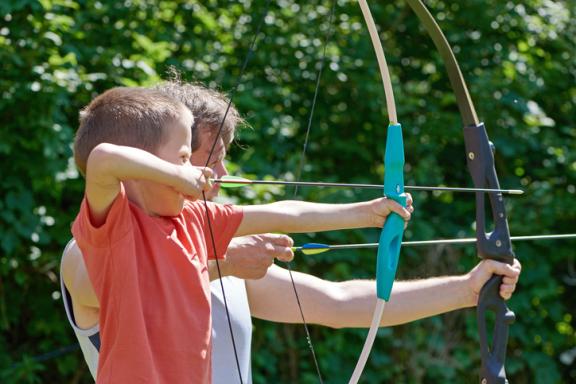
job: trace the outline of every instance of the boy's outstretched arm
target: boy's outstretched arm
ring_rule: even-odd
[[[243,206],[244,216],[235,236],[239,236],[269,232],[300,233],[371,227],[382,227],[388,215],[393,212],[398,214],[408,222],[413,211],[412,198],[408,195],[408,207],[404,208],[392,199],[381,198],[366,202],[343,204],[330,204],[312,203],[300,201],[284,201],[263,205]]]
[[[203,190],[207,192],[210,188],[208,180],[211,175],[211,170],[192,166],[189,162],[189,154],[184,154],[180,157],[176,155],[173,163],[162,159],[146,151],[131,147],[102,143],[95,147],[89,155],[86,168],[86,187],[85,192],[89,205],[92,223],[96,227],[104,223],[110,207],[119,193],[121,181],[132,180],[146,180],[170,186],[187,198],[192,199],[198,198]]]

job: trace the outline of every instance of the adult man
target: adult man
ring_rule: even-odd
[[[267,234],[236,239],[229,246],[225,261],[221,263],[222,280],[225,290],[244,383],[251,383],[250,346],[252,328],[251,316],[270,321],[289,323],[301,323],[288,271],[272,264],[275,257],[282,257],[291,252],[292,240],[286,235]],[[462,308],[476,306],[479,290],[494,272],[505,276],[499,293],[507,300],[512,295],[520,272],[520,263],[510,266],[492,261],[483,261],[466,275],[434,278],[424,280],[396,283],[382,321],[382,326],[395,325]],[[209,165],[217,178],[227,174],[224,158],[241,118],[234,107],[228,108],[228,100],[222,95],[198,85],[167,82],[156,88],[183,102],[192,112],[195,118],[191,163],[201,167],[210,159]],[[375,286],[374,281],[362,280],[332,282],[294,271],[293,275],[307,322],[336,328],[351,327],[369,327],[374,304]],[[90,281],[86,277],[81,254],[68,247],[64,254],[62,268],[63,279],[62,287],[70,319],[83,346],[85,357],[94,376],[97,351],[95,344],[87,338],[97,339],[99,304],[90,294]],[[219,280],[212,281],[213,352],[212,380],[216,384],[238,382],[238,375]],[[219,192],[216,185],[206,196],[213,199]],[[214,264],[211,264],[211,279],[218,279]],[[226,114],[222,132],[217,133]],[[218,139],[211,157],[212,145]]]

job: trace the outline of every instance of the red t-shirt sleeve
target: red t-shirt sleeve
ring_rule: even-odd
[[[201,223],[208,255],[208,259],[214,259],[216,255],[219,259],[223,259],[229,244],[241,223],[243,216],[243,211],[241,207],[229,204],[219,204],[207,202],[208,210],[202,201],[186,202],[185,210],[193,217],[189,218],[192,224],[197,223]],[[212,240],[210,228],[211,228],[216,248],[216,254],[214,254],[214,248],[212,244]],[[207,212],[210,219],[210,227],[206,218]]]
[[[72,233],[80,248],[91,280],[98,294],[107,275],[106,271],[112,267],[112,260],[110,260],[111,249],[113,245],[126,238],[131,232],[132,224],[129,202],[126,195],[123,185],[120,192],[112,204],[106,219],[105,223],[98,227],[94,227],[91,221],[90,216],[89,204],[85,196],[82,202],[80,211],[75,220],[72,227]]]

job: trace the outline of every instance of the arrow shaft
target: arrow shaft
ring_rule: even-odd
[[[463,238],[459,239],[432,240],[424,241],[407,241],[402,245],[411,246],[432,245],[437,244],[465,244],[474,243],[478,240],[475,238]],[[576,238],[576,234],[554,234],[552,235],[545,235],[523,236],[515,236],[509,237],[513,241],[529,241],[542,240],[565,239]]]
[[[406,241],[402,242],[402,246],[418,246],[435,245],[458,244],[467,244],[476,243],[476,238],[462,238],[458,239],[423,240],[419,241]],[[519,236],[513,236],[509,239],[513,241],[527,241],[546,240],[571,239],[576,238],[576,234],[554,234],[550,235]],[[378,243],[358,243],[356,244],[347,244],[331,245],[327,246],[327,250],[356,249],[361,249],[378,248]],[[293,247],[294,252],[303,250],[303,247]]]
[[[363,189],[383,189],[383,185],[370,184],[354,183],[319,182],[291,181],[263,180],[254,180],[242,179],[238,180],[234,179],[229,180],[221,179],[214,179],[211,181],[215,183],[226,184],[264,185],[282,185],[293,186],[316,187],[339,187]],[[403,187],[407,190],[432,191],[475,192],[498,193],[520,195],[524,193],[522,190],[512,189],[500,189],[478,188],[452,187],[422,186],[412,186],[408,185]]]

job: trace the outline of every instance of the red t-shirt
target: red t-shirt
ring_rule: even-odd
[[[89,276],[100,304],[99,320],[101,344],[97,378],[97,383],[156,383],[160,384],[211,383],[211,340],[210,292],[207,259],[214,257],[204,202],[187,202],[181,214],[176,217],[151,217],[129,202],[123,189],[109,211],[105,224],[97,228],[91,225],[86,198],[82,203],[81,209],[73,225],[72,232],[83,254]],[[240,207],[207,203],[216,246],[216,256],[222,258],[243,217]]]

